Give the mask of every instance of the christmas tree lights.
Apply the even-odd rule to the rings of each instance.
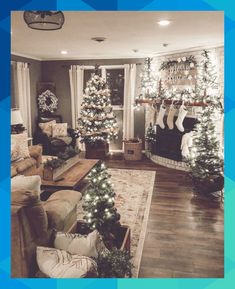
[[[81,112],[81,116],[78,120],[79,131],[81,138],[81,142],[90,143],[104,142],[109,143],[111,139],[116,139],[118,136],[118,131],[116,118],[113,113],[110,97],[110,92],[104,79],[98,75],[92,74],[91,79],[87,83],[87,85],[83,99]]]
[[[157,96],[157,78],[156,73],[153,66],[151,58],[146,58],[145,60],[144,67],[143,71],[140,76],[141,78],[141,94],[139,98],[146,99],[155,99]]]
[[[91,170],[88,176],[89,180],[89,187],[85,193],[84,198],[84,203],[83,207],[86,213],[84,218],[86,221],[90,229],[93,230],[97,229],[103,236],[107,236],[111,231],[115,230],[115,226],[119,226],[120,215],[117,212],[117,210],[114,205],[115,192],[114,191],[110,180],[110,176],[104,163],[101,163]]]

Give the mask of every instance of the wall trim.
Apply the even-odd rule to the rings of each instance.
[[[156,57],[165,56],[169,56],[177,54],[192,52],[195,52],[206,49],[211,49],[224,48],[224,43],[219,43],[218,45],[214,45],[202,46],[194,47],[186,49],[180,49],[172,51],[164,52],[157,53],[153,55],[154,59]]]
[[[44,59],[39,58],[24,54],[20,53],[19,53],[12,51],[11,54],[12,55],[23,57],[28,58],[34,60],[42,61]]]

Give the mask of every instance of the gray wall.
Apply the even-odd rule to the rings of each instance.
[[[70,94],[69,71],[70,65],[96,65],[94,64],[103,65],[118,65],[134,63],[143,63],[143,59],[107,59],[103,60],[69,60],[47,61],[41,61],[42,69],[42,81],[49,82],[54,82],[56,87],[56,94],[59,99],[59,103],[57,113],[62,115],[64,121],[71,125],[71,107]],[[145,123],[144,109],[142,108],[139,110],[135,110],[135,125],[134,130],[135,136],[142,138],[144,137]],[[142,65],[137,65],[137,89],[136,93],[138,96],[140,86],[139,79],[139,75]]]
[[[13,55],[11,55],[11,61],[14,61],[25,62],[29,63],[30,75],[30,84],[31,100],[31,104],[32,124],[32,130],[34,133],[36,121],[37,115],[37,83],[41,81],[41,77],[42,73],[41,68],[41,61],[35,60],[29,58]],[[17,101],[14,96],[14,92],[13,81],[11,81],[11,104],[12,108],[17,106]]]

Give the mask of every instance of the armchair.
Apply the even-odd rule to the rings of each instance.
[[[37,119],[36,131],[34,135],[33,142],[35,144],[41,144],[43,148],[43,154],[46,155],[56,155],[60,152],[64,152],[66,148],[66,147],[70,146],[75,147],[76,143],[76,136],[75,131],[71,128],[67,128],[68,137],[64,138],[54,137],[50,137],[45,133],[42,130],[39,126],[39,123],[45,123],[54,120],[58,123],[62,123],[62,117],[59,115],[53,115],[45,117],[43,116],[39,116],[38,121]]]

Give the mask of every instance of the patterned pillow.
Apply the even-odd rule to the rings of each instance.
[[[87,257],[83,256],[76,255],[72,255],[65,251],[52,248],[42,247],[38,246],[36,254],[37,254],[37,261],[40,271],[47,276],[51,278],[78,278],[93,277],[97,276],[97,265],[95,261]]]
[[[24,133],[16,134],[12,134],[11,137],[11,146],[13,149],[14,152],[14,148],[17,149],[18,152],[17,153],[13,153],[13,160],[17,154],[18,159],[19,158],[26,158],[30,157],[29,153],[28,144],[28,137],[26,132],[22,132]]]
[[[11,162],[17,161],[21,159],[20,154],[20,148],[18,144],[16,143],[11,143]]]
[[[55,238],[54,242],[54,246],[55,248],[64,250],[72,254],[76,254],[84,256],[97,258],[99,253],[100,254],[104,254],[110,251],[106,248],[100,235],[96,229],[95,231],[94,231],[87,235],[73,234],[69,233],[57,232]]]
[[[47,134],[48,137],[51,137],[52,135],[52,125],[55,124],[56,124],[56,120],[54,120],[47,122],[43,123],[39,123],[39,126],[44,133]]]
[[[63,137],[67,136],[67,123],[55,123],[57,124],[53,124],[52,127],[52,137]]]

